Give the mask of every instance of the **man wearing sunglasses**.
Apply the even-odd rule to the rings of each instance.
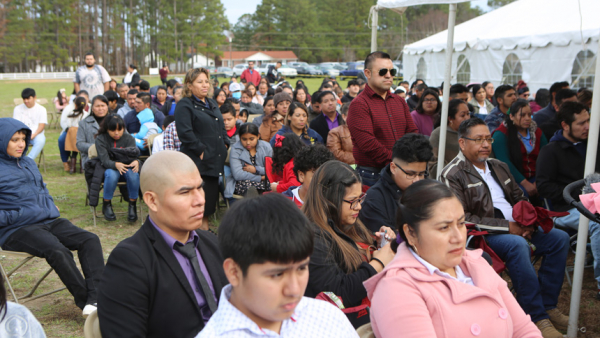
[[[352,102],[349,110],[347,122],[351,135],[353,146],[353,153],[357,166],[357,171],[363,180],[363,184],[370,186],[374,185],[379,179],[381,170],[392,160],[392,148],[397,140],[408,133],[419,133],[413,121],[406,101],[390,91],[396,71],[393,66],[390,56],[386,53],[380,52],[373,52],[366,57],[364,68],[364,72],[368,80],[367,86]]]
[[[359,217],[366,227],[375,233],[383,226],[392,227],[395,223],[396,212],[398,207],[398,203],[405,189],[417,181],[428,178],[429,172],[427,171],[428,163],[433,156],[432,147],[428,139],[423,135],[410,133],[405,135],[395,143],[392,152],[392,162],[381,170],[379,181],[369,189],[365,200],[362,204],[362,208]]]
[[[461,151],[442,171],[441,181],[448,185],[462,203],[465,213],[465,221],[480,225],[481,229],[490,232],[485,238],[488,245],[505,263],[516,291],[518,303],[538,327],[544,337],[558,337],[563,336],[555,329],[566,330],[568,323],[568,317],[562,314],[557,308],[558,297],[563,283],[564,273],[569,246],[569,236],[563,231],[555,228],[546,233],[533,226],[525,226],[517,223],[513,217],[513,205],[526,199],[510,171],[507,164],[498,160],[489,158],[494,140],[485,122],[477,117],[461,122],[458,130],[459,144]],[[531,248],[535,248],[534,254],[543,257],[538,273],[531,263]]]

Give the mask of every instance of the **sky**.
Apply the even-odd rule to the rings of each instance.
[[[254,13],[256,9],[257,5],[261,3],[261,0],[220,0],[223,4],[225,9],[225,13],[229,21],[233,26],[243,14],[247,14]],[[472,7],[478,6],[486,11],[491,10],[487,5],[487,0],[471,0]],[[366,12],[365,15],[369,15]]]

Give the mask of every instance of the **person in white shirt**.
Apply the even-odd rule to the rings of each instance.
[[[13,113],[13,118],[22,122],[32,130],[31,141],[32,147],[27,156],[35,160],[39,155],[43,149],[46,140],[44,130],[47,123],[47,112],[46,108],[36,102],[36,93],[34,89],[30,88],[25,88],[22,92],[21,96],[23,100],[23,103],[15,107]]]
[[[325,301],[303,297],[308,281],[308,265],[314,244],[314,236],[310,222],[292,201],[279,194],[267,194],[259,197],[246,199],[236,202],[222,220],[219,230],[219,246],[224,259],[223,268],[230,284],[223,288],[217,310],[197,337],[359,337],[343,312],[335,306]]]
[[[92,99],[98,95],[102,95],[104,92],[109,90],[109,84],[111,80],[110,76],[104,67],[95,64],[95,59],[93,53],[87,53],[85,56],[85,65],[78,68],[75,74],[74,85],[75,92],[79,92],[81,90],[86,90]]]
[[[164,150],[164,132],[154,137],[154,138],[152,146],[152,154],[155,154],[159,152]],[[175,119],[174,115],[168,115],[170,116],[166,116],[163,122],[162,130],[164,131],[171,123],[175,121]]]
[[[66,148],[68,129],[73,128],[78,128],[79,122],[87,117],[91,111],[91,106],[89,102],[88,94],[85,90],[81,90],[78,94],[74,102],[66,106],[61,115],[60,123],[62,130],[58,140],[59,151],[64,168],[66,172],[74,173],[78,152],[74,151],[67,151]]]

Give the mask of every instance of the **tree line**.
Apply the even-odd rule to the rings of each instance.
[[[14,0],[0,0],[0,69],[4,72],[26,72],[35,71],[37,66],[47,71],[67,71],[83,63],[83,56],[88,52],[94,53],[96,57],[111,74],[125,74],[127,64],[133,64],[142,68],[159,66],[164,62],[177,64],[180,72],[186,68],[184,64],[193,52],[220,55],[219,46],[227,41],[222,31],[229,28],[222,3],[217,0]]]
[[[232,44],[236,50],[292,50],[301,60],[309,62],[340,61],[350,61],[363,59],[370,52],[371,32],[369,25],[369,13],[371,6],[376,4],[377,0],[262,0],[253,14],[244,14],[232,28],[235,37]],[[378,49],[388,52],[395,58],[399,55],[405,45],[447,29],[447,21],[448,5],[423,5],[410,7],[401,15],[390,10],[379,10],[378,39]],[[470,3],[460,3],[457,12],[457,25],[484,13],[480,8],[471,8]]]

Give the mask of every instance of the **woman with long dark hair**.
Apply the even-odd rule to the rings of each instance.
[[[448,119],[445,127],[447,131],[447,134],[445,150],[445,158],[443,162],[444,166],[458,155],[460,148],[458,142],[458,128],[463,121],[471,118],[469,109],[466,103],[459,99],[454,99],[449,102]],[[430,142],[433,148],[433,152],[439,163],[440,161],[438,157],[440,130],[442,126],[436,126],[430,137]]]
[[[493,134],[494,142],[492,146],[496,158],[504,162],[508,165],[512,175],[523,191],[526,197],[530,198],[537,195],[537,189],[535,181],[536,167],[536,162],[541,148],[547,144],[548,142],[542,131],[531,118],[531,110],[528,101],[524,99],[518,99],[511,107],[509,112],[506,116],[504,121]]]
[[[89,114],[90,109],[88,102],[87,95],[81,95],[74,100],[73,104],[68,105],[61,116],[61,126],[63,130],[59,137],[58,142],[59,150],[64,169],[72,174],[75,172],[76,161],[78,152],[76,146],[76,137],[80,121],[86,118]]]
[[[486,98],[487,96],[485,88],[478,84],[474,84],[472,88],[472,93],[473,99],[469,103],[473,106],[475,114],[479,114],[480,118],[484,119],[494,108],[491,102]]]
[[[274,146],[275,142],[275,138],[277,135],[281,135],[289,133],[294,133],[307,145],[317,144],[315,143],[323,144],[324,142],[321,136],[314,130],[308,127],[308,109],[302,104],[298,102],[293,102],[289,107],[283,123],[282,127],[270,141],[271,146]]]
[[[104,175],[103,204],[102,210],[105,219],[109,221],[115,221],[116,217],[112,208],[111,202],[118,182],[122,180],[126,182],[129,200],[128,221],[133,222],[137,220],[137,210],[136,205],[140,184],[139,171],[141,163],[139,159],[139,153],[134,137],[127,133],[125,129],[125,124],[122,118],[115,114],[106,117],[100,127],[96,136],[95,144],[98,156],[104,168],[106,168]],[[119,151],[118,155],[115,151]]]
[[[383,226],[375,236],[368,230],[358,217],[365,195],[362,191],[361,177],[348,165],[342,162],[333,160],[327,162],[317,169],[312,178],[307,196],[302,209],[308,218],[315,226],[315,247],[309,266],[309,280],[305,295],[312,298],[324,291],[332,292],[341,298],[345,307],[355,307],[366,301],[368,294],[362,283],[382,270],[394,257],[389,242],[381,247],[382,239],[395,241],[396,234],[388,226]]]
[[[428,136],[430,136],[433,130],[435,124],[439,121],[440,117],[441,107],[442,107],[437,90],[429,88],[423,91],[423,93],[419,101],[417,106],[411,115],[415,124],[419,130],[419,133]]]
[[[55,105],[56,111],[60,113],[69,104],[69,100],[67,96],[66,95],[66,90],[63,88],[57,92],[57,96],[53,100]]]
[[[536,326],[525,313],[508,288],[506,283],[482,256],[480,250],[465,250],[467,234],[463,205],[447,186],[435,180],[421,180],[409,186],[403,193],[396,217],[396,228],[402,241],[392,241],[391,249],[396,254],[384,271],[364,283],[371,303],[371,323],[374,335],[379,338],[400,337],[414,338],[429,337],[468,337],[473,336],[507,338],[542,337]]]

